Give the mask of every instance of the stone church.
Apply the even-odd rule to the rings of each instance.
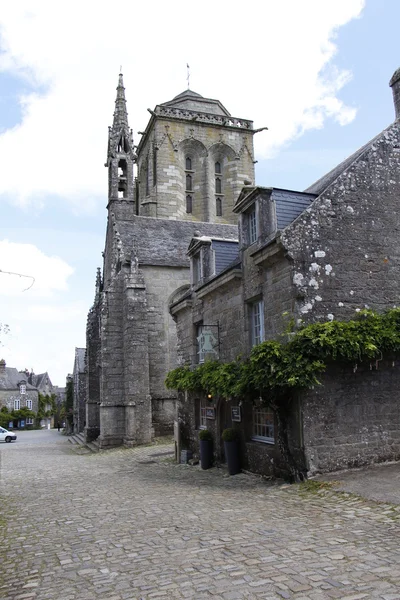
[[[109,130],[106,166],[108,170],[108,215],[103,268],[97,275],[94,305],[89,312],[87,324],[87,389],[85,434],[88,441],[97,439],[100,447],[146,443],[155,435],[173,431],[176,395],[164,387],[166,373],[176,366],[178,358],[176,326],[169,312],[169,305],[188,290],[191,282],[203,274],[191,268],[187,251],[193,237],[209,241],[212,250],[207,268],[216,275],[232,261],[232,243],[238,237],[237,220],[233,207],[242,187],[254,183],[253,121],[232,117],[220,101],[203,97],[188,89],[171,100],[156,106],[137,146],[133,144],[132,131],[129,127],[123,78],[120,73],[113,122]]]

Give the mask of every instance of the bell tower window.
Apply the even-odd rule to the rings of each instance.
[[[222,216],[223,212],[223,197],[222,174],[223,176],[221,163],[218,160],[215,164],[215,170],[214,168],[215,177],[215,185],[216,207],[216,216]]]
[[[190,215],[193,211],[193,181],[194,177],[193,162],[191,156],[185,156],[185,180],[186,202],[186,213]]]
[[[118,163],[118,197],[126,198],[127,194],[127,163],[125,159],[120,159]]]

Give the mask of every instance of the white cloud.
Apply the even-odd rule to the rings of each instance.
[[[55,256],[48,256],[33,244],[15,243],[4,240],[0,242],[0,324],[7,324],[10,332],[6,335],[0,331],[0,353],[11,367],[34,369],[36,373],[48,371],[54,384],[64,385],[67,372],[72,369],[75,345],[84,345],[85,325],[87,310],[85,299],[79,297],[71,298],[68,289],[68,279],[74,271],[65,261]],[[29,275],[35,278],[34,285],[29,289],[25,289],[32,283],[31,279],[8,274],[5,271]]]
[[[19,296],[23,293],[28,294],[30,298],[47,297],[52,295],[57,291],[67,291],[67,280],[74,270],[63,260],[55,256],[47,256],[34,245],[9,242],[8,240],[0,240],[0,296]]]
[[[106,150],[107,126],[111,124],[117,75],[121,62],[125,76],[130,122],[137,142],[136,132],[144,128],[148,119],[146,109],[173,97],[186,87],[186,61],[192,66],[191,88],[205,96],[218,97],[234,116],[254,119],[256,128],[267,125],[270,131],[256,135],[256,150],[259,158],[271,156],[284,145],[308,129],[322,127],[326,118],[331,118],[344,125],[354,119],[356,109],[344,105],[337,94],[350,77],[350,73],[332,68],[337,29],[361,14],[364,0],[280,0],[216,3],[206,0],[201,4],[189,5],[182,0],[170,2],[140,3],[123,0],[116,4],[72,0],[67,3],[21,0],[3,6],[0,16],[2,50],[0,68],[28,80],[37,91],[20,99],[23,115],[22,123],[0,135],[0,162],[2,169],[0,192],[20,204],[35,203],[40,205],[48,194],[58,196],[81,210],[91,210],[94,196],[104,198],[106,187],[106,173],[103,166]]]

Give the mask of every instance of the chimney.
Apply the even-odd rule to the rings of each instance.
[[[6,361],[3,359],[1,359],[0,362],[0,373],[4,373],[5,371],[6,365]]]
[[[396,120],[400,120],[400,67],[394,73],[389,83],[389,86],[392,87],[394,106],[395,104],[395,114]]]

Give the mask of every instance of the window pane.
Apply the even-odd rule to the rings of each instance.
[[[249,214],[249,242],[250,244],[254,243],[257,239],[257,231],[256,212],[254,208]]]
[[[186,176],[186,190],[188,191],[192,191],[192,176],[188,174]]]
[[[223,193],[222,192],[221,180],[220,178],[216,178],[215,181],[215,189],[217,194]]]
[[[274,441],[274,415],[272,410],[266,407],[260,408],[253,408],[253,437],[257,439],[268,441]]]
[[[221,198],[217,198],[216,201],[216,216],[222,216],[222,202]]]
[[[220,162],[216,162],[215,165],[215,173],[220,174],[221,174],[221,166]]]
[[[192,161],[190,157],[186,157],[186,170],[192,170]]]
[[[259,301],[254,303],[251,307],[251,320],[252,342],[253,345],[257,345],[263,341],[263,302]]]
[[[192,196],[188,195],[187,197],[186,195],[186,213],[192,213]]]

